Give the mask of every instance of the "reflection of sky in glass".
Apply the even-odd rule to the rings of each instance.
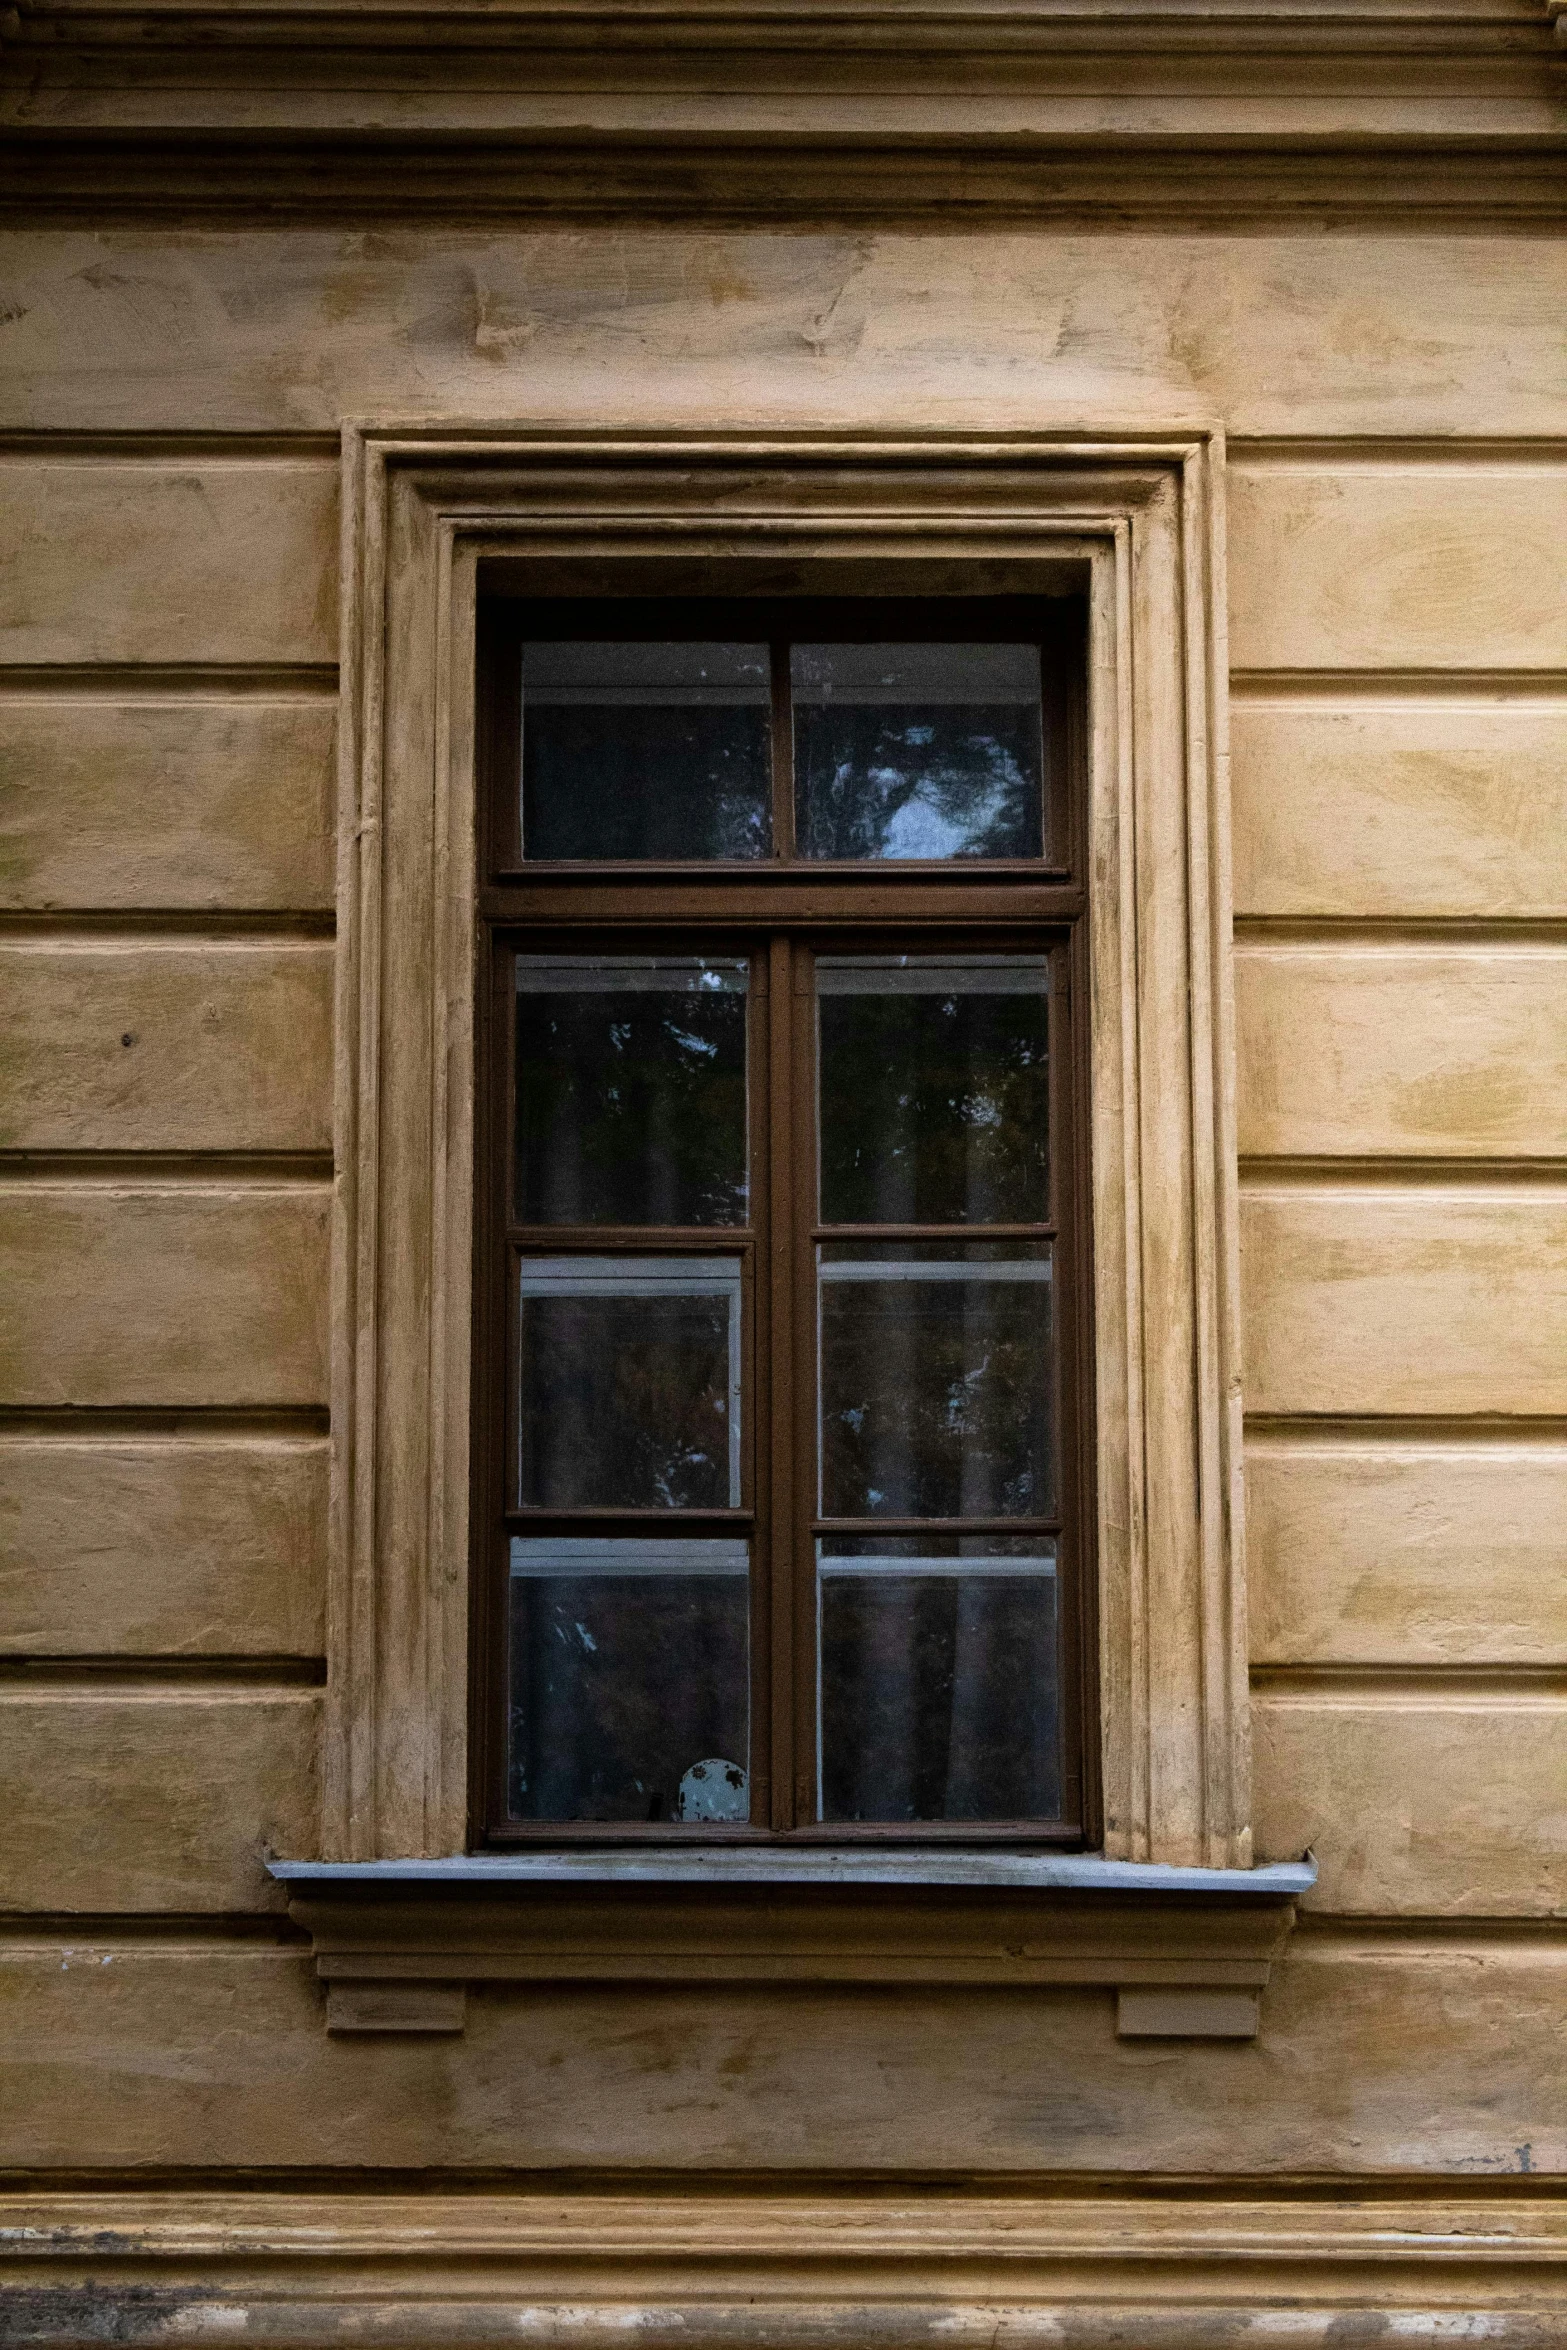
[[[967,747],[976,763],[966,770],[948,767],[913,778],[913,795],[896,805],[883,831],[881,855],[894,859],[941,859],[976,853],[987,839],[1008,829],[1009,808],[1026,794],[1029,782],[1001,744],[978,735],[969,737]],[[871,772],[870,782],[891,800],[910,783],[907,771],[884,767]],[[930,729],[908,729],[907,737],[929,736]],[[977,772],[981,758],[988,773]]]
[[[1011,857],[1041,854],[1043,752],[1038,648],[1030,645],[800,645],[791,652],[798,831],[803,852],[810,857],[942,860],[964,856]]]

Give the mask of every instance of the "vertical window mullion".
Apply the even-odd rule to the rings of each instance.
[[[796,943],[791,960],[794,1217],[791,1245],[795,1370],[792,1420],[794,1499],[791,1551],[795,1669],[793,1692],[794,1754],[794,1827],[812,1827],[818,1818],[817,1743],[817,1632],[814,1522],[818,1503],[818,1329],[813,1230],[818,1215],[815,958],[811,949]]]
[[[1091,1440],[1093,1376],[1089,1312],[1089,1259],[1090,1204],[1087,1155],[1088,1115],[1086,1060],[1074,1033],[1086,1007],[1086,928],[1079,923],[1055,953],[1060,980],[1052,1007],[1051,1054],[1053,1197],[1065,1276],[1059,1292],[1064,1304],[1057,1335],[1057,1389],[1063,1464],[1062,1480],[1064,1639],[1061,1680],[1063,1707],[1063,1802],[1069,1813],[1090,1837],[1096,1829],[1097,1781],[1090,1760],[1090,1738],[1097,1736],[1098,1704],[1092,1677],[1097,1610],[1089,1569],[1096,1552],[1089,1531],[1094,1505],[1094,1467]]]
[[[769,1425],[760,1439],[768,1450],[768,1510],[757,1526],[757,1543],[767,1549],[768,1641],[770,1651],[771,1807],[767,1824],[779,1831],[793,1826],[795,1814],[794,1689],[795,1672],[794,1605],[796,1367],[793,1244],[799,1210],[795,1194],[795,1152],[793,951],[788,937],[774,936],[768,943],[767,1155],[766,1252],[769,1324]]]
[[[507,1542],[504,1513],[509,1499],[509,1437],[512,1424],[512,1340],[506,1205],[513,1181],[515,992],[511,984],[512,954],[488,927],[485,940],[491,985],[484,1017],[484,1041],[491,1074],[483,1107],[487,1123],[475,1141],[498,1170],[499,1182],[490,1182],[479,1214],[482,1358],[492,1366],[499,1359],[500,1414],[485,1412],[481,1472],[489,1504],[483,1520],[483,1549],[473,1562],[483,1579],[483,1653],[475,1680],[483,1688],[484,1716],[478,1746],[477,1794],[487,1822],[504,1816],[507,1762],[504,1726],[507,1716]]]
[[[776,639],[770,644],[772,797],[774,858],[790,863],[796,856],[792,702],[790,688],[790,649],[787,643]]]
[[[750,1652],[751,1691],[751,1826],[763,1832],[774,1826],[777,1778],[774,1725],[778,1715],[773,1638],[774,1563],[769,1530],[773,1513],[774,1466],[771,1431],[774,1414],[774,1349],[778,1307],[770,1258],[773,1205],[771,1153],[774,1050],[772,1030],[773,980],[769,947],[764,943],[752,954],[748,1033],[750,1096],[747,1115],[750,1179],[750,1341],[747,1359],[748,1391],[742,1396],[750,1504],[752,1509]]]

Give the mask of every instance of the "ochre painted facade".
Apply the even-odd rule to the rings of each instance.
[[[1198,17],[951,15],[922,93],[888,63],[907,9],[837,61],[748,66],[689,10],[603,10],[600,40],[532,63],[520,6],[417,21],[345,5],[309,40],[279,5],[236,64],[194,11],[46,5],[0,31],[0,1050],[0,2152],[4,2311],[20,2341],[549,2342],[1124,2345],[1124,2350],[1470,2339],[1544,2350],[1567,2330],[1567,109],[1543,8],[1312,16]],[[341,431],[345,424],[754,432],[1222,432],[1255,1854],[1319,1861],[1250,2042],[1125,2040],[1095,1986],[515,1983],[471,1990],[461,2036],[329,2036],[310,1951],[264,1861],[319,1850],[328,1623]]]

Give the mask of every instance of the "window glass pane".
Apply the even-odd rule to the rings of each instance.
[[[516,1215],[521,1222],[548,1224],[740,1224],[747,1216],[746,965],[743,961],[644,957],[551,957],[516,957]]]
[[[1043,759],[1040,651],[1035,644],[800,644],[791,653],[797,839],[802,856],[829,859],[1033,858],[1042,855]]]
[[[1042,956],[819,958],[820,1211],[823,1222],[862,1223],[1024,1222],[1048,1219],[1048,962]]]
[[[1007,1517],[1051,1514],[1055,1481],[1050,1426],[1050,1248],[1042,1243],[905,1244],[830,1243],[819,1250],[821,1512],[824,1516]]]
[[[735,1824],[748,1818],[748,1551],[744,1541],[570,1538],[512,1539],[510,1546],[510,1676],[509,1811],[518,1819]]]
[[[522,728],[522,846],[529,860],[750,859],[770,851],[770,659],[765,644],[529,641],[523,647]]]
[[[970,1821],[1055,1818],[1061,1808],[1055,1555],[1048,1538],[913,1538],[892,1536],[826,1540],[818,1545],[818,1777],[820,1817],[833,1821]]]
[[[740,1267],[737,1259],[628,1257],[524,1258],[519,1273],[519,1499],[523,1507],[722,1508],[740,1503]]]

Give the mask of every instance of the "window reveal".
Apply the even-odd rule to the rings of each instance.
[[[669,608],[600,607],[602,630],[550,637],[569,605],[491,632],[497,727],[492,1021],[492,1141],[481,1208],[492,1308],[478,1385],[490,1425],[484,1613],[483,1836],[492,1841],[649,1836],[1083,1840],[1082,1294],[1069,1007],[1074,918],[1008,932],[1008,892],[1066,833],[1063,708],[1071,682],[1059,627],[991,639],[947,604],[897,612],[902,632],[866,635],[867,606],[838,615],[758,608],[767,636],[676,635]],[[820,862],[853,868],[830,913],[779,896],[773,919],[736,877],[761,863],[777,879]],[[981,866],[994,902],[953,922],[941,884],[957,865]],[[670,919],[660,867],[699,872],[698,906]],[[584,865],[601,868],[588,911],[551,887]]]

